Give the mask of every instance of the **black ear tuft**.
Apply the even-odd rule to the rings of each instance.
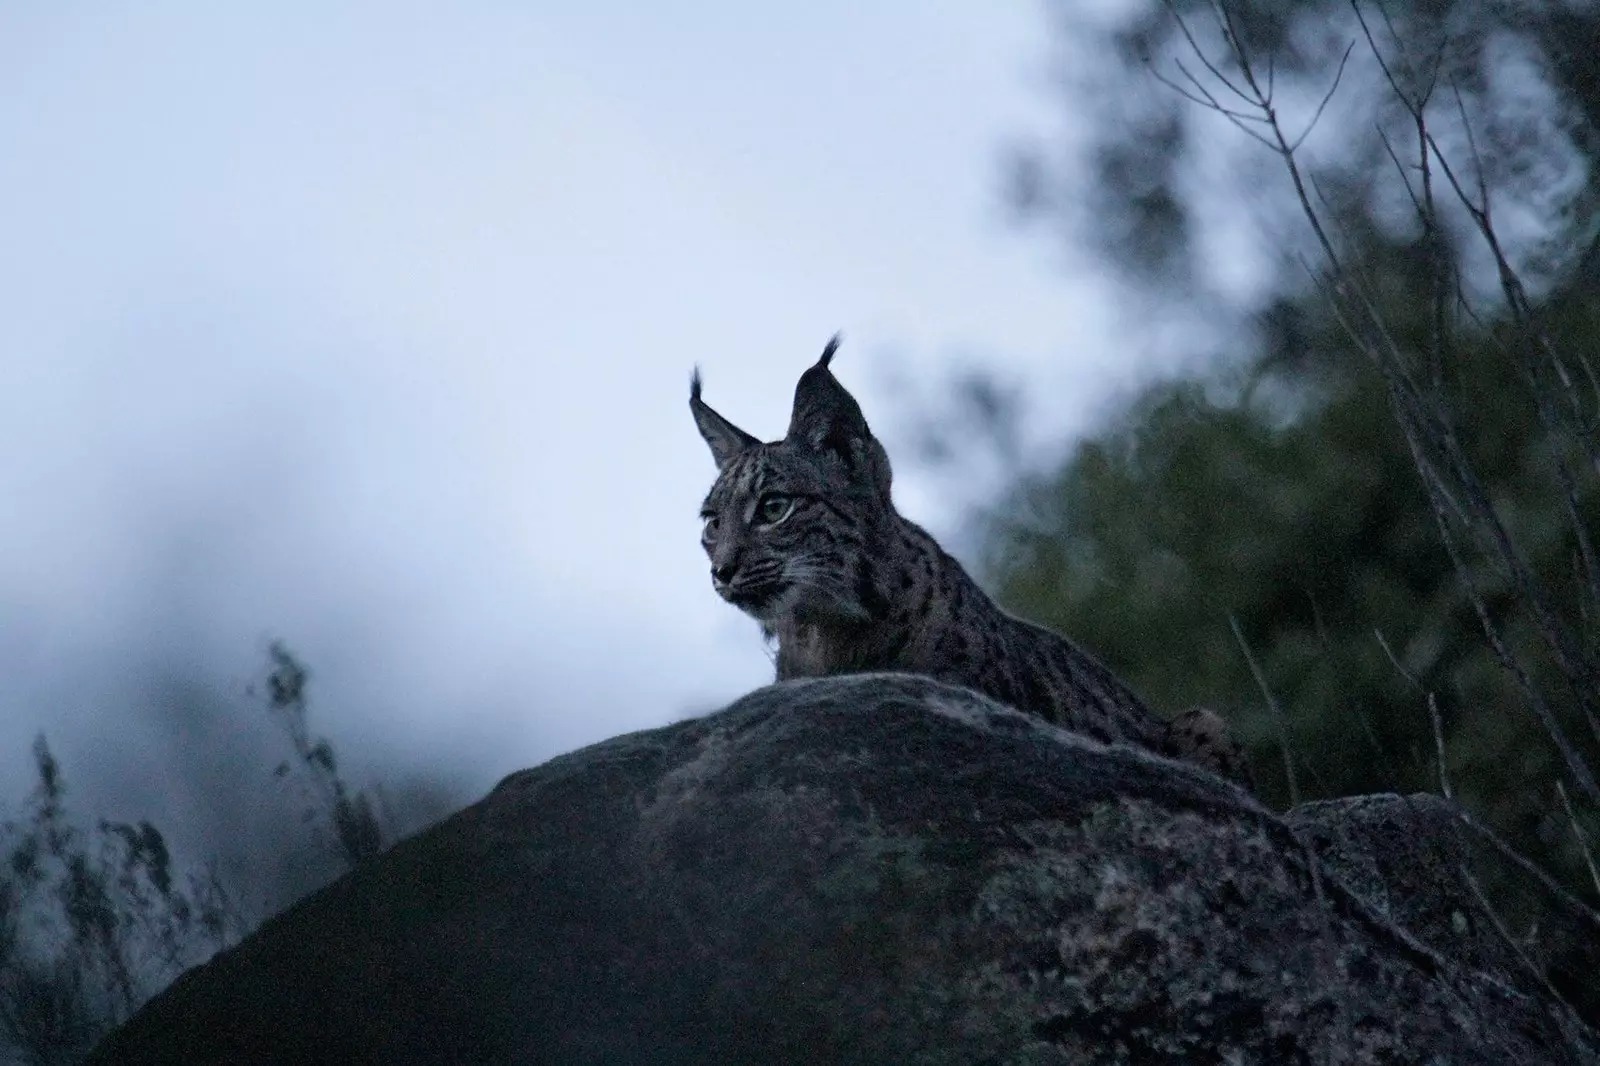
[[[837,450],[838,446],[850,437],[870,437],[870,431],[858,404],[832,373],[829,366],[843,338],[836,333],[825,347],[818,361],[802,374],[795,391],[788,437],[803,439],[814,448],[823,448],[826,442]]]
[[[827,343],[816,365],[825,368],[829,367],[832,359],[842,342],[842,332],[836,332]]]
[[[758,439],[735,426],[703,402],[701,398],[702,382],[698,366],[696,366],[691,377],[690,408],[698,429],[711,451],[719,470],[727,465],[734,456],[747,449],[761,444]]]
[[[887,499],[890,482],[889,464],[882,445],[874,438],[857,402],[831,372],[829,365],[842,340],[841,335],[836,334],[825,347],[820,359],[802,375],[796,387],[787,440],[802,442],[814,450],[837,457],[851,478],[864,484]]]

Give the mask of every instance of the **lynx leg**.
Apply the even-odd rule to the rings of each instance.
[[[1194,707],[1183,712],[1167,724],[1164,747],[1170,756],[1206,768],[1253,792],[1254,784],[1243,746],[1232,736],[1224,720],[1214,712],[1204,707]]]

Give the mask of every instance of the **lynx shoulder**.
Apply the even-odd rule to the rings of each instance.
[[[1193,763],[1249,784],[1242,752],[1217,714],[1196,708],[1167,724],[1095,657],[1062,636],[1004,612],[927,532],[897,513],[891,499],[891,468],[885,449],[872,434],[859,406],[829,369],[840,339],[836,336],[796,386],[790,424],[783,439],[767,444],[734,425],[703,402],[698,370],[691,381],[692,415],[717,464],[718,475],[702,506],[702,544],[710,560],[713,587],[723,599],[752,616],[777,643],[777,679],[879,670],[919,673],[977,690],[1011,706],[1102,741],[1130,743]]]

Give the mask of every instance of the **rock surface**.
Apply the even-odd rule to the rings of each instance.
[[[1465,969],[1498,974],[1523,993],[1536,998],[1552,994],[1573,1006],[1590,1026],[1600,1025],[1600,917],[1539,873],[1527,869],[1513,852],[1451,803],[1434,793],[1403,796],[1388,794],[1309,803],[1290,811],[1285,820],[1336,877],[1385,917]],[[1500,911],[1489,905],[1490,896],[1501,901]]]
[[[870,675],[786,683],[759,690],[718,714],[600,744],[506,778],[490,795],[290,909],[229,952],[185,975],[97,1049],[91,1063],[1019,1063],[1411,1063],[1600,1064],[1597,1036],[1514,954],[1460,935],[1460,899],[1396,899],[1379,820],[1322,804],[1285,822],[1230,785],[1179,763],[1069,735],[962,690],[907,676]],[[1454,891],[1424,880],[1405,892]]]

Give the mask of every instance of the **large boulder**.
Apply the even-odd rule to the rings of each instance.
[[[1600,1040],[1552,988],[1509,970],[1504,952],[1460,950],[1407,929],[1401,917],[1419,911],[1385,896],[1384,879],[1353,887],[1332,858],[1333,809],[1295,827],[1208,773],[1125,747],[1100,745],[1008,710],[968,691],[896,674],[774,684],[711,716],[605,742],[508,777],[487,797],[295,906],[234,948],[184,976],[96,1050],[94,1063],[746,1063],[1600,1063]],[[1343,843],[1346,869],[1362,873],[1359,825]]]
[[[1600,915],[1574,898],[1456,805],[1433,793],[1404,796],[1384,794],[1308,803],[1291,810],[1284,818],[1330,872],[1387,919],[1469,970],[1496,974],[1533,998],[1550,993],[1572,1005],[1590,1026],[1600,1023]]]

